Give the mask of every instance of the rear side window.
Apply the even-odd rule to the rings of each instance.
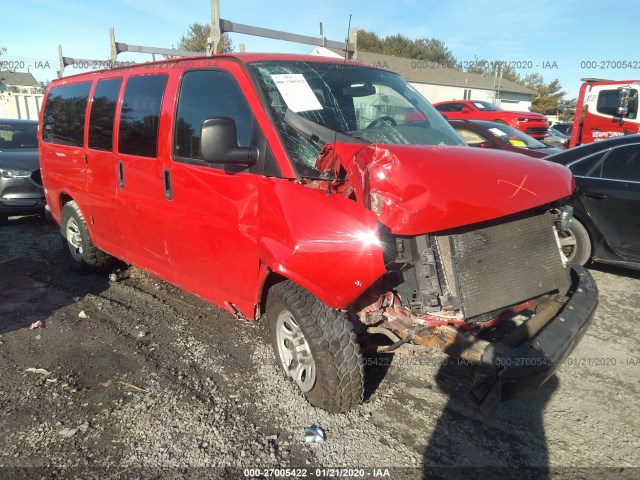
[[[90,115],[89,134],[89,148],[99,150],[112,151],[113,142],[114,120],[119,90],[122,82],[121,78],[99,81],[94,92]]]
[[[254,117],[240,88],[232,77],[226,72],[206,70],[187,72],[183,78],[180,93],[176,122],[174,144],[174,156],[191,159],[201,159],[200,152],[200,131],[203,121],[209,117],[227,117],[233,119],[236,125],[239,147],[250,147],[255,124]]]
[[[638,182],[640,181],[640,145],[629,145],[621,147],[612,150],[611,154],[606,157],[603,162],[601,176],[602,178]]]
[[[42,134],[43,141],[61,145],[82,146],[84,138],[84,129],[88,97],[92,82],[79,83],[54,87],[50,90],[47,100],[43,117]]]
[[[569,166],[570,170],[572,171],[575,176],[585,176],[583,177],[592,176],[599,176],[599,168],[595,168],[602,158],[604,156],[608,153],[608,150],[603,152],[599,152],[579,161],[576,162]]]
[[[157,157],[158,134],[161,104],[167,80],[167,75],[150,75],[129,78],[126,85],[120,117],[120,124],[118,144],[118,152],[128,154],[149,157]]]

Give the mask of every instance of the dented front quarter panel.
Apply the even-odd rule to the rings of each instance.
[[[344,197],[288,181],[263,182],[261,194],[260,221],[258,228],[258,247],[261,260],[266,267],[304,287],[332,308],[346,308],[379,278],[385,271],[378,231],[378,223],[375,215],[360,205]]]
[[[337,143],[332,146],[333,152],[324,151],[317,165],[322,171],[331,170],[338,174],[338,163],[345,171],[358,202],[378,213],[379,221],[390,229],[394,234],[413,235],[440,231],[502,217],[552,202],[568,196],[572,193],[574,185],[571,172],[565,167],[541,160],[494,150],[488,151],[466,147],[449,146],[375,145],[367,146]]]

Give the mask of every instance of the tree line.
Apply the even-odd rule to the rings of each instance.
[[[563,119],[572,120],[576,107],[576,99],[568,100],[564,98],[567,94],[557,78],[547,83],[541,74],[535,72],[522,77],[515,68],[508,64],[488,61],[477,57],[472,61],[464,65],[458,61],[453,53],[441,40],[425,38],[411,39],[399,33],[382,38],[374,32],[363,30],[357,30],[357,49],[362,51],[403,57],[417,60],[437,62],[442,65],[459,70],[489,76],[496,75],[495,69],[500,64],[502,78],[509,80],[524,86],[534,91],[538,94],[533,100],[531,110],[546,115],[558,115]]]

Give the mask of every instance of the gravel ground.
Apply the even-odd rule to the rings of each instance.
[[[601,478],[640,478],[640,355],[638,323],[640,316],[640,274],[629,270],[599,268],[592,271],[600,290],[600,305],[593,324],[569,360],[539,392],[501,405],[491,419],[482,419],[463,396],[473,374],[472,368],[438,357],[401,356],[368,359],[366,403],[346,414],[332,415],[310,406],[276,367],[265,324],[245,322],[135,268],[120,271],[118,282],[109,282],[108,276],[80,276],[65,265],[56,227],[37,217],[22,217],[0,229],[0,478],[246,478],[257,469],[297,468],[308,477],[322,476],[373,477],[388,473],[388,478]],[[315,423],[326,429],[325,443],[305,444],[303,428]],[[29,330],[29,324],[42,319],[46,328]],[[364,469],[351,471],[333,471],[329,468]]]

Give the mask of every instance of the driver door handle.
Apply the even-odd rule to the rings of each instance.
[[[595,199],[599,200],[608,198],[609,196],[610,195],[591,193],[585,193],[584,195],[589,198]]]

